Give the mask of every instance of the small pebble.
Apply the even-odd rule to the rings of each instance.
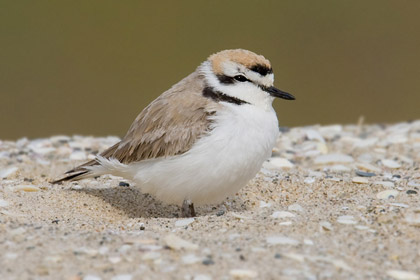
[[[290,253],[283,253],[282,256],[302,263],[305,261],[305,256],[301,254],[299,254],[292,252],[288,252]]]
[[[337,154],[331,154],[321,155],[315,158],[314,163],[320,165],[330,164],[337,163],[350,163],[354,161],[353,157],[350,156],[345,154],[341,154],[335,153]]]
[[[9,231],[10,234],[14,236],[21,235],[25,233],[26,231],[26,229],[22,227],[20,227]]]
[[[321,228],[322,229],[326,231],[332,231],[333,229],[331,223],[330,223],[326,221],[322,221],[318,224],[320,224]]]
[[[356,175],[363,177],[371,177],[376,176],[376,174],[371,172],[365,172],[360,170],[356,170]]]
[[[105,246],[101,246],[98,250],[98,253],[101,255],[105,255],[109,252],[109,248]]]
[[[0,178],[5,178],[10,176],[14,174],[18,169],[17,167],[8,167],[10,168],[1,169],[0,172]]]
[[[372,146],[375,145],[378,140],[377,138],[371,138],[367,139],[357,139],[353,146],[355,147],[353,148],[367,148]]]
[[[355,221],[353,216],[346,215],[338,217],[337,222],[343,224],[349,224],[347,225],[357,224],[357,221]]]
[[[153,251],[151,252],[147,252],[143,255],[141,259],[146,261],[155,260],[161,258],[161,253],[159,252]]]
[[[276,157],[273,157],[264,163],[264,168],[271,169],[289,169],[294,167],[294,164],[289,161],[288,159]]]
[[[354,177],[353,179],[352,177],[352,181],[353,183],[362,184],[368,184],[369,182],[369,180],[367,178],[363,177]]]
[[[120,262],[121,262],[122,258],[121,260],[121,257],[117,256],[112,256],[108,257],[109,262],[113,263],[111,264],[116,264]]]
[[[214,263],[213,259],[211,258],[205,258],[202,262],[202,264],[207,265],[213,265]]]
[[[288,210],[290,211],[303,212],[304,212],[304,209],[298,204],[292,204],[288,206]]]
[[[327,154],[329,150],[328,151],[328,146],[324,143],[322,142],[321,144],[321,142],[317,144],[317,150],[322,154]]]
[[[307,245],[311,246],[315,244],[314,243],[312,240],[308,239],[304,239],[304,244]]]
[[[409,271],[399,270],[389,270],[385,273],[387,273],[387,275],[397,280],[417,280],[419,279],[419,275],[415,273]]]
[[[321,126],[318,130],[324,138],[328,139],[332,139],[334,138],[341,133],[343,129],[342,125],[329,125],[325,126]]]
[[[9,206],[9,202],[6,201],[2,199],[0,199],[0,207],[5,207]]]
[[[260,201],[259,206],[261,208],[267,208],[271,207],[271,203],[267,203],[263,201]]]
[[[204,274],[197,274],[199,275],[195,275],[193,278],[193,280],[212,280],[212,277],[208,275]]]
[[[87,160],[87,156],[85,152],[79,151],[74,151],[74,152],[70,154],[69,159],[71,160],[78,161],[82,161]]]
[[[19,255],[15,253],[9,252],[8,252],[4,254],[3,257],[10,260],[14,260],[18,258]]]
[[[40,188],[36,186],[32,185],[17,185],[19,186],[15,186],[15,190],[20,191],[31,192],[35,192],[40,191]]]
[[[185,219],[177,220],[175,223],[175,227],[183,227],[187,226],[191,224],[195,221],[195,218],[187,218],[189,219]]]
[[[420,212],[418,213],[410,213],[405,215],[405,221],[409,224],[415,226],[420,226]]]
[[[128,274],[124,274],[120,275],[117,275],[111,278],[111,280],[130,280],[132,279],[132,275]]]
[[[279,219],[286,218],[294,218],[295,216],[296,215],[290,212],[284,211],[276,211],[270,216],[273,218],[281,218]]]
[[[74,249],[74,254],[77,255],[81,255],[96,256],[99,252],[93,248],[81,247],[79,248]]]
[[[393,169],[396,169],[401,167],[401,165],[397,162],[396,161],[387,159],[383,159],[382,161],[381,159],[382,164],[386,167]]]
[[[322,178],[324,177],[324,173],[322,172],[314,171],[310,170],[308,174],[308,176],[316,178]]]
[[[233,212],[231,212],[231,216],[232,216],[237,219],[241,220],[245,220],[250,219],[248,218],[250,217],[246,216]]]
[[[307,177],[309,178],[305,178],[304,183],[309,184],[311,184],[315,182],[315,178],[311,177]]]
[[[288,237],[280,236],[270,236],[266,238],[266,242],[269,244],[274,245],[290,245],[295,246],[299,245],[300,242],[294,239]]]
[[[217,215],[218,217],[224,215],[225,214],[225,210],[220,210],[216,213],[216,217]]]
[[[335,259],[331,260],[331,263],[338,269],[349,271],[352,271],[352,268],[347,265],[343,260],[338,260]]]
[[[403,208],[409,208],[409,205],[401,203],[389,203],[389,205],[390,205]]]
[[[407,185],[408,187],[419,188],[420,188],[420,183],[413,181],[409,181]]]
[[[374,181],[373,184],[376,185],[380,185],[384,187],[391,188],[393,188],[395,186],[393,182],[385,181]]]
[[[259,275],[258,274],[256,271],[244,269],[234,269],[230,270],[229,274],[234,278],[240,279],[255,278]]]
[[[168,234],[164,239],[164,241],[168,247],[175,250],[179,250],[183,249],[188,250],[197,250],[199,246],[190,242],[180,238],[173,234]]]
[[[306,129],[306,137],[310,140],[316,140],[323,143],[326,141],[324,139],[318,131],[312,129],[308,129],[307,131]]]
[[[183,256],[181,259],[184,264],[193,264],[197,263],[201,261],[201,258],[200,258],[193,254],[190,254]]]
[[[391,199],[397,197],[399,193],[397,190],[387,190],[377,193],[376,198],[381,199]]]
[[[29,148],[35,153],[41,155],[46,155],[52,153],[56,151],[56,149],[52,147],[42,147],[40,146],[38,147],[33,146]]]
[[[132,247],[131,245],[125,244],[121,246],[118,250],[118,252],[122,254],[126,254]]]
[[[251,247],[251,252],[256,253],[266,253],[267,249],[260,247]]]
[[[102,278],[98,276],[94,275],[85,275],[83,278],[83,280],[101,280]]]
[[[369,228],[369,227],[362,225],[356,225],[355,228],[359,230],[368,230]]]
[[[380,169],[376,167],[371,164],[367,163],[356,163],[356,167],[360,170],[366,171],[369,172],[374,172],[379,173],[381,171]]]
[[[336,177],[328,176],[327,175],[326,180],[335,182],[339,182],[343,180],[341,179]]]
[[[335,164],[337,165],[334,165],[328,168],[331,172],[335,172],[340,173],[349,172],[352,170],[348,167],[340,164]]]

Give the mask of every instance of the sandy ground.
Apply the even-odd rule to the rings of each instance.
[[[160,203],[133,186],[119,186],[123,179],[110,176],[59,185],[51,185],[48,181],[60,177],[63,172],[81,163],[117,140],[113,137],[104,138],[56,136],[48,139],[0,141],[0,246],[0,279],[112,279],[117,280],[140,279],[365,279],[420,279],[420,121],[390,125],[316,126],[283,130],[272,158],[266,163],[257,177],[236,195],[226,200],[223,204],[197,208],[198,218],[184,219],[178,217],[179,207]]]

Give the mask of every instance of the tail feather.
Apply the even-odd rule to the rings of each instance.
[[[70,170],[64,173],[68,175],[63,178],[53,181],[52,184],[56,184],[61,183],[65,181],[74,181],[83,179],[96,176],[103,175],[103,173],[95,167],[101,166],[99,159],[107,158],[111,157],[114,152],[118,147],[119,143],[115,144],[103,152],[95,159],[89,161]]]
[[[58,180],[51,182],[53,184],[57,184],[61,183],[65,181],[69,181],[78,180],[88,177],[91,177],[89,176],[85,176],[91,171],[87,170],[83,170],[85,171],[80,171],[76,173],[72,174]],[[66,173],[67,175],[67,172]]]
[[[51,182],[52,184],[56,184],[61,183],[65,181],[75,181],[83,179],[100,175],[102,175],[101,172],[95,172],[98,171],[94,168],[98,166],[99,166],[98,158],[91,160],[70,170],[63,174],[69,174],[63,178]],[[114,152],[118,147],[119,143],[116,143],[116,144],[110,147],[106,150],[100,154],[99,158],[103,157],[107,158],[111,157]]]

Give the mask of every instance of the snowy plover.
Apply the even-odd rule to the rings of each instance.
[[[67,176],[53,183],[71,180],[78,180],[106,174],[120,176],[135,182],[142,192],[148,193],[165,202],[182,205],[182,216],[195,216],[193,203],[198,205],[216,203],[235,193],[257,174],[263,163],[270,155],[279,133],[277,117],[272,105],[274,97],[293,100],[294,96],[278,89],[273,86],[274,77],[270,62],[262,56],[246,50],[237,49],[222,51],[212,55],[191,74],[173,86],[148,105],[137,117],[122,140],[98,155],[95,159],[66,172]]]

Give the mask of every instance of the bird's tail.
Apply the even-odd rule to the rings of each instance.
[[[107,173],[102,166],[104,163],[106,166],[107,160],[105,159],[112,157],[113,153],[119,147],[119,142],[118,142],[103,152],[93,160],[91,160],[73,169],[66,172],[66,176],[60,179],[53,181],[52,184],[61,183],[65,181],[75,181],[83,179],[88,178],[99,176]]]
[[[73,181],[100,176],[106,174],[110,174],[121,177],[130,178],[130,168],[126,165],[113,158],[108,159],[98,155],[95,159],[77,167],[65,173],[67,175],[63,178],[52,182],[53,184],[60,183],[66,181]]]
[[[102,174],[95,174],[97,173],[92,171],[89,167],[91,167],[99,164],[96,160],[92,160],[88,162],[73,169],[66,172],[65,171],[66,176],[50,183],[55,184],[61,183],[65,181],[75,181],[87,178],[89,178],[101,175]]]

